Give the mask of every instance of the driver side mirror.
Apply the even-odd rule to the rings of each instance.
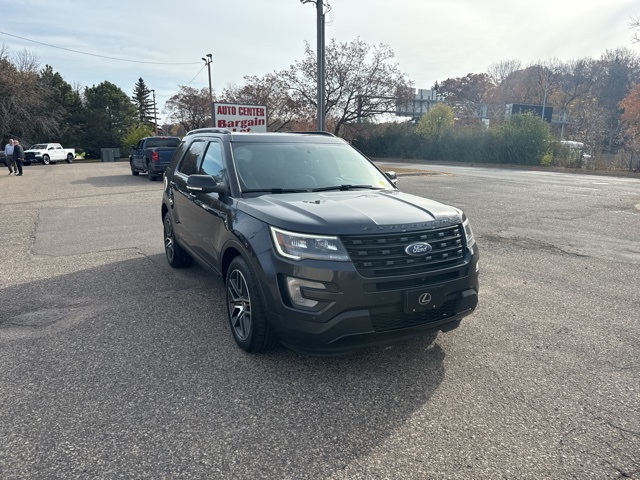
[[[217,182],[211,175],[205,175],[193,174],[188,177],[186,186],[188,190],[194,192],[213,193],[217,193],[224,196],[228,191],[226,184],[222,182]]]

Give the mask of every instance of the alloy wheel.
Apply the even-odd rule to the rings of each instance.
[[[231,326],[234,334],[239,340],[244,341],[249,337],[251,330],[251,301],[250,294],[245,277],[240,271],[236,269],[230,275],[227,290],[228,309]]]

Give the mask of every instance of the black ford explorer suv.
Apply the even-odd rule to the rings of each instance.
[[[185,135],[165,173],[162,213],[166,257],[170,265],[177,268],[190,266],[194,260],[225,279],[228,318],[235,341],[245,351],[258,352],[280,343],[297,350],[332,353],[409,338],[428,332],[452,330],[475,309],[478,299],[478,251],[469,222],[461,210],[427,199],[400,192],[388,176],[343,140],[326,133],[234,133],[219,129],[202,129]]]

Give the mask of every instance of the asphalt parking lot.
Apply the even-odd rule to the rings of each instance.
[[[309,479],[640,479],[640,179],[436,165],[423,167],[436,175],[399,177],[399,188],[463,208],[471,219],[481,252],[481,288],[479,309],[452,332],[388,347],[368,349],[346,357],[310,357],[282,349],[254,356],[237,349],[226,322],[223,283],[197,266],[186,270],[173,270],[164,259],[160,210],[162,183],[131,175],[127,163],[77,163],[26,167],[21,178],[0,170],[0,244],[4,247],[0,271],[0,479],[96,478]]]

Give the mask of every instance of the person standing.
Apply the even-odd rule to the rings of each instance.
[[[23,176],[23,169],[24,151],[18,140],[14,140],[13,158],[16,164],[18,172],[15,176]]]
[[[13,157],[13,152],[14,148],[13,143],[13,139],[10,138],[7,143],[4,150],[6,157],[6,164],[9,170],[9,175],[11,175],[14,171],[12,165],[14,164]]]

